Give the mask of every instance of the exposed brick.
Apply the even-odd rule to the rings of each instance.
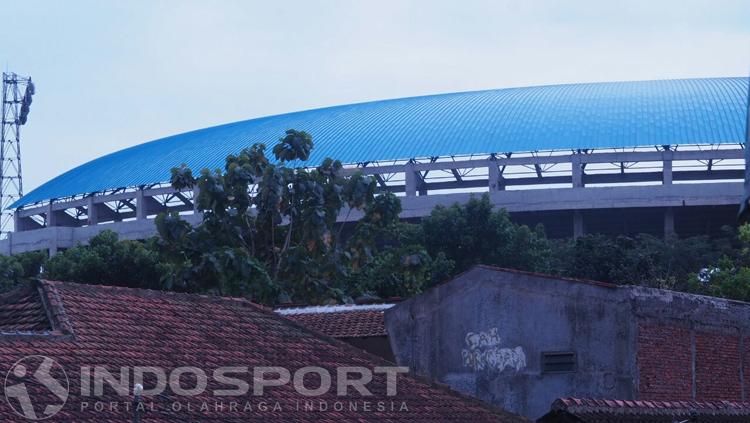
[[[660,400],[671,401],[692,399],[692,352],[690,330],[677,327],[640,324],[638,332],[637,343],[637,363],[639,378],[639,389],[638,398],[644,400]]]
[[[696,332],[695,338],[696,346],[696,400],[701,401],[728,400],[737,401],[742,400],[740,374],[741,358],[739,336],[704,332]]]

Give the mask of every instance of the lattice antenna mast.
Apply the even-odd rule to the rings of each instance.
[[[2,129],[0,133],[0,208],[0,237],[6,237],[13,228],[13,212],[7,207],[21,197],[23,192],[20,141],[21,137],[20,127],[26,123],[34,91],[34,86],[30,77],[23,77],[13,73],[4,73],[2,75],[3,82],[2,87]]]

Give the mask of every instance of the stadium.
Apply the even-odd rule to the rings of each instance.
[[[183,163],[194,169],[223,167],[225,157],[259,141],[271,146],[290,128],[310,132],[316,145],[306,166],[315,166],[328,156],[343,161],[346,172],[361,171],[376,178],[380,189],[401,195],[404,219],[416,219],[429,214],[436,205],[467,201],[472,196],[487,191],[494,206],[506,208],[517,222],[532,225],[542,223],[550,237],[579,236],[586,233],[625,234],[640,233],[689,235],[717,233],[723,225],[735,223],[743,191],[744,169],[743,148],[746,130],[748,79],[739,77],[556,85],[445,94],[344,105],[253,119],[189,132],[141,144],[92,160],[43,184],[13,204],[15,231],[0,243],[0,252],[7,254],[46,249],[52,253],[84,242],[103,229],[112,229],[127,239],[141,239],[155,234],[153,219],[160,212],[177,211],[196,224],[201,216],[194,208],[192,191],[177,191],[169,185],[170,169]],[[358,213],[349,213],[345,219],[359,219]]]

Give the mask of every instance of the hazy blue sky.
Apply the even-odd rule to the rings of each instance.
[[[0,59],[3,68],[34,77],[37,92],[22,142],[26,191],[64,171],[100,155],[163,136],[231,121],[335,104],[433,93],[554,83],[747,75],[750,68],[750,1],[658,1],[490,0],[366,1],[133,1],[51,1],[1,0]]]

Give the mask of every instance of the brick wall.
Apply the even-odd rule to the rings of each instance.
[[[692,400],[692,348],[690,331],[682,328],[662,326],[639,325],[637,341],[637,364],[639,376],[639,399],[660,400]]]
[[[742,390],[740,376],[741,361],[739,336],[700,332],[696,332],[695,337],[696,400],[702,401],[725,400],[742,400]]]
[[[637,363],[639,378],[639,399],[658,400],[693,400],[704,401],[727,400],[742,400],[742,388],[741,371],[743,358],[746,364],[750,363],[749,349],[746,342],[741,346],[739,336],[729,334],[671,326],[641,324],[638,329],[637,344]]]

